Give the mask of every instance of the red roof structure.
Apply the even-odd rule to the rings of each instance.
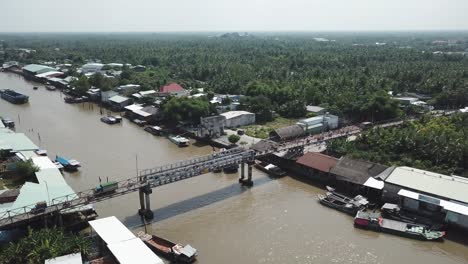
[[[299,158],[296,162],[301,165],[321,171],[327,173],[337,164],[338,160],[336,158],[319,153],[312,152],[308,152]]]
[[[170,83],[170,84],[163,86],[160,88],[159,92],[164,93],[171,93],[180,92],[186,90],[183,87],[176,83]]]

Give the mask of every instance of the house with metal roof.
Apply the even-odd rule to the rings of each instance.
[[[330,176],[330,171],[337,163],[339,159],[319,153],[315,152],[308,152],[303,155],[296,160],[296,165],[294,171],[300,175],[305,176],[303,177],[309,178],[323,182],[329,182],[331,177]]]
[[[402,167],[397,167],[390,173],[384,177],[385,185],[382,197],[383,201],[394,202],[399,200],[398,193],[402,189],[404,189],[420,193],[451,201],[468,204],[468,179],[463,177],[445,175],[427,171],[404,166]]]
[[[123,96],[117,95],[115,95],[108,99],[111,106],[112,107],[119,110],[124,109],[124,107],[132,104],[132,100],[130,98]]]
[[[299,121],[299,122],[296,123],[303,128],[307,134],[314,134],[333,129],[337,128],[339,124],[338,121],[339,121],[338,116],[333,115],[329,114],[324,114],[326,115],[322,115],[305,119]]]
[[[377,179],[380,174],[385,173],[385,171],[390,170],[389,167],[379,164],[368,161],[353,159],[346,156],[341,158],[333,168],[331,168],[330,173],[335,179],[337,184],[341,187],[349,190],[353,192],[360,188],[369,187],[373,189],[382,189],[384,184],[373,184],[374,180],[381,182]]]
[[[280,128],[274,130],[269,133],[269,138],[274,141],[278,141],[277,142],[291,139],[298,138],[304,136],[305,136],[305,131],[301,126],[297,125],[291,125],[293,126],[289,126]]]

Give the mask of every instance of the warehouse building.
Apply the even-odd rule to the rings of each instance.
[[[46,72],[56,71],[56,69],[48,66],[35,64],[31,64],[23,67],[23,73],[31,77],[35,76],[39,74],[48,73]]]
[[[255,123],[255,115],[256,114],[245,111],[231,111],[220,114],[226,118],[226,125],[224,126],[231,128],[249,125]]]
[[[315,134],[337,128],[339,124],[338,121],[338,116],[327,114],[323,115],[301,120],[296,124],[303,128],[306,134]]]

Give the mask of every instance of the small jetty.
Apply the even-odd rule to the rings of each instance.
[[[178,263],[191,263],[195,261],[197,254],[197,250],[189,245],[183,246],[179,244],[172,242],[162,238],[155,235],[150,235],[140,231],[137,235],[145,244],[157,254],[161,255],[165,258],[171,261]]]
[[[55,161],[59,163],[63,166],[65,170],[71,171],[75,171],[78,170],[79,167],[81,167],[80,163],[76,160],[72,159],[68,159],[64,157],[58,156],[57,155]]]
[[[267,173],[272,176],[276,177],[280,177],[286,175],[286,172],[281,169],[277,166],[272,164],[269,164],[265,162],[260,161],[256,161],[255,163],[255,167],[262,171]]]
[[[11,103],[16,104],[24,104],[28,102],[29,100],[29,96],[19,93],[13,90],[7,89],[3,90],[0,90],[0,94],[1,98]]]
[[[190,140],[184,137],[178,135],[176,136],[168,136],[169,140],[175,144],[180,147],[185,147],[189,146],[190,142]]]
[[[354,226],[360,228],[367,229],[375,231],[398,235],[405,237],[426,241],[433,240],[442,240],[446,233],[445,231],[436,231],[429,229],[425,226],[420,224],[412,223],[408,223],[400,221],[384,218],[378,213],[373,213],[362,210],[356,214],[354,221]]]
[[[353,198],[346,196],[335,191],[335,189],[327,186],[328,192],[324,195],[319,194],[318,197],[320,203],[326,206],[348,214],[352,216],[356,215],[358,211],[365,209],[369,206],[369,202],[368,202],[367,198],[360,195],[358,195]]]

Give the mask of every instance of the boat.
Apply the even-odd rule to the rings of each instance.
[[[356,214],[354,221],[354,226],[360,228],[372,230],[378,232],[393,234],[415,239],[426,241],[428,240],[433,241],[442,240],[446,233],[445,231],[436,231],[429,229],[425,226],[420,224],[414,223],[408,223],[400,221],[384,218],[378,213],[373,213],[362,210]]]
[[[147,126],[143,129],[146,131],[152,134],[153,135],[157,136],[161,136],[163,133],[163,129],[161,127],[157,126]]]
[[[116,124],[121,122],[121,119],[118,119],[113,116],[104,116],[106,117],[101,117],[100,119],[103,123],[110,124]]]
[[[21,94],[15,91],[9,89],[5,89],[5,90],[0,91],[0,94],[1,98],[11,103],[16,104],[24,104],[28,102],[29,100],[29,96]]]
[[[357,212],[363,209],[366,209],[369,205],[367,198],[360,195],[358,195],[353,198],[348,197],[342,194],[338,193],[332,188],[327,186],[329,191],[324,195],[319,194],[318,197],[320,203],[326,206],[348,214],[352,216],[356,216]]]
[[[436,230],[440,231],[446,229],[446,225],[443,222],[443,218],[438,220],[434,218],[425,217],[402,209],[397,204],[385,203],[380,210],[383,217],[394,220],[401,221],[409,223],[418,223],[421,225],[423,225],[432,230]]]
[[[35,86],[34,85],[33,90],[38,90],[38,88],[39,87]]]
[[[269,164],[265,162],[260,161],[256,161],[255,163],[255,167],[262,171],[263,171],[271,175],[271,176],[280,177],[286,175],[286,172],[284,171],[280,168],[272,164]]]
[[[190,142],[190,140],[184,137],[178,135],[176,136],[168,136],[169,140],[180,147],[185,147],[189,146]]]
[[[195,261],[197,256],[197,250],[191,246],[187,245],[183,246],[154,235],[147,234],[140,230],[137,235],[144,243],[156,253],[166,258],[171,261],[178,263],[191,263]]]
[[[41,149],[37,149],[35,152],[37,155],[42,156],[47,156],[47,150]]]
[[[223,171],[226,173],[237,173],[238,171],[238,166],[239,168],[238,164],[234,164],[232,165],[228,165],[224,167],[223,166]]]
[[[47,90],[51,91],[55,91],[56,89],[56,87],[51,85],[47,85],[46,88]]]
[[[5,127],[12,129],[16,126],[15,125],[14,121],[9,118],[1,118],[1,120],[3,123]]]
[[[57,168],[58,169],[61,171],[64,169],[64,166],[58,162],[56,161],[55,160],[54,164]]]
[[[56,157],[55,161],[60,163],[64,168],[66,170],[72,171],[76,171],[79,167],[81,167],[80,163],[77,160],[64,158],[65,157],[56,156]]]
[[[147,124],[147,122],[143,120],[137,119],[136,119],[132,120],[132,121],[139,126],[143,126]]]
[[[108,193],[113,192],[118,189],[118,182],[114,181],[110,181],[112,182],[108,182],[100,184],[94,189],[94,194],[97,195],[102,195]]]

